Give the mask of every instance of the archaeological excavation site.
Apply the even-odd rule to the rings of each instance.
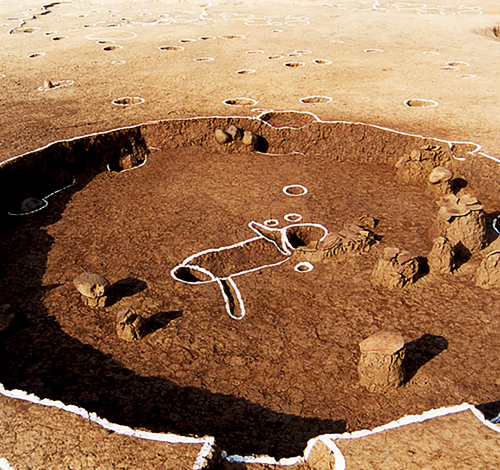
[[[500,123],[498,88],[500,11],[495,1],[477,0],[418,4],[384,0],[319,0],[235,2],[228,0],[70,0],[45,4],[33,0],[0,4],[0,470],[277,470],[489,470],[500,467]]]

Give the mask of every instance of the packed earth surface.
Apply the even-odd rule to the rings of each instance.
[[[375,428],[408,415],[469,403],[490,421],[499,414],[500,297],[497,289],[476,283],[479,265],[500,248],[496,221],[500,214],[498,116],[493,61],[498,61],[500,12],[486,2],[414,6],[385,2],[296,2],[292,16],[282,1],[257,16],[247,4],[166,2],[120,4],[115,2],[28,4],[24,15],[0,6],[3,51],[0,129],[1,177],[0,304],[14,314],[0,332],[0,380],[4,388],[79,407],[112,423],[146,432],[216,438],[210,455],[200,443],[163,444],[116,433],[64,411],[1,396],[0,468],[267,468],[266,464],[223,457],[265,455],[277,461],[302,455],[311,438]],[[467,409],[457,416],[435,418],[433,425],[390,431],[337,444],[350,469],[401,468],[424,468],[425,462],[440,462],[440,468],[492,468],[499,459],[498,436]],[[434,273],[426,261],[436,236],[444,235],[439,200],[444,194],[428,181],[427,156],[431,154],[453,173],[455,195],[480,201],[486,229],[481,249],[459,256],[451,274]],[[400,388],[370,391],[358,382],[359,343],[378,331],[396,331],[405,338],[405,380]],[[370,243],[363,251],[321,259],[304,258],[304,249],[319,246],[322,235],[341,233],[347,225],[370,219]],[[420,265],[413,282],[399,289],[376,284],[373,269],[392,247],[410,252]],[[106,276],[112,286],[104,307],[86,306],[72,281],[86,271]],[[117,317],[132,307],[144,320],[144,338],[127,342],[117,335]],[[296,468],[342,468],[330,447],[320,442]],[[431,33],[440,19],[443,28],[433,37],[422,34],[415,43],[401,32],[408,23]],[[467,442],[477,437],[464,454],[446,453],[447,441]],[[336,34],[320,23],[319,7],[327,11]],[[470,37],[457,43],[453,28],[459,23]],[[403,60],[418,55],[411,78]],[[389,450],[390,457],[376,461],[377,445]],[[244,136],[220,140],[233,126]],[[374,20],[382,18],[396,29],[392,34]],[[290,239],[289,253],[279,243],[284,232]],[[28,200],[45,206],[25,211]]]

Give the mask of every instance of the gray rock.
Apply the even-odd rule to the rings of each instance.
[[[243,144],[247,145],[248,146],[256,146],[258,141],[258,136],[250,131],[245,131],[243,135],[242,140]]]
[[[238,140],[242,139],[243,135],[243,131],[236,126],[234,125],[230,125],[225,131],[226,133],[230,135],[233,140]]]
[[[108,280],[102,276],[91,272],[85,272],[76,278],[73,282],[75,286],[80,293],[85,304],[91,307],[105,307],[107,300],[107,294],[110,288],[110,284]]]
[[[27,213],[32,212],[43,207],[46,204],[42,200],[34,198],[26,198],[22,203],[20,209],[22,213]]]
[[[130,307],[121,310],[117,313],[116,322],[116,329],[118,337],[126,341],[136,341],[142,339],[147,333],[147,327],[145,319],[137,314],[134,308]]]
[[[226,132],[222,130],[218,129],[215,132],[215,137],[218,143],[223,144],[225,144],[231,141],[232,139],[230,135]]]

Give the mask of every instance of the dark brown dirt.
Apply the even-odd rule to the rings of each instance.
[[[154,431],[215,436],[218,444],[230,454],[268,454],[278,458],[301,454],[309,438],[321,434],[375,427],[407,414],[464,402],[481,403],[498,400],[498,383],[492,382],[498,368],[500,294],[474,287],[470,271],[447,277],[423,277],[405,290],[387,290],[370,286],[370,272],[386,246],[396,246],[424,256],[433,245],[429,232],[438,212],[432,195],[423,187],[400,184],[391,165],[337,162],[327,156],[314,154],[274,157],[252,153],[233,154],[193,145],[164,151],[152,151],[145,166],[129,172],[97,174],[94,178],[79,176],[76,185],[50,198],[49,208],[30,216],[4,219],[0,249],[3,262],[1,304],[10,303],[19,314],[2,334],[0,381],[8,388],[18,388],[46,397],[81,406],[113,422]],[[380,221],[376,231],[382,241],[367,254],[341,263],[319,264],[309,273],[294,272],[292,262],[236,277],[248,313],[241,322],[227,316],[220,291],[215,283],[191,286],[172,279],[169,271],[190,255],[206,249],[229,245],[256,236],[246,224],[276,217],[284,227],[284,214],[302,213],[304,222],[320,223],[333,231],[367,213]],[[380,329],[401,331],[407,343],[408,383],[397,391],[371,394],[357,384],[358,342]],[[117,294],[114,304],[102,310],[84,307],[71,281],[84,271],[94,271],[110,279]],[[114,319],[118,310],[129,305],[149,320],[150,334],[138,343],[126,343],[117,338]],[[303,184],[310,192],[302,197],[286,196],[281,189],[288,184]],[[483,201],[488,213],[494,209],[492,201]]]

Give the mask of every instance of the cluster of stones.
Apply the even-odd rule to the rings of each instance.
[[[234,142],[240,142],[244,145],[252,149],[256,148],[259,139],[257,135],[250,131],[246,130],[245,131],[239,128],[233,124],[228,127],[224,130],[218,128],[215,132],[215,138],[219,144],[223,145],[230,144]]]
[[[375,218],[368,216],[363,216],[353,223],[346,223],[341,231],[330,233],[321,241],[296,248],[293,254],[294,261],[322,262],[337,260],[347,257],[367,253],[376,242],[375,234],[373,231],[376,225]]]
[[[402,156],[396,164],[397,174],[400,179],[404,182],[425,182],[431,173],[436,167],[440,167],[444,168],[451,160],[450,152],[445,150],[438,145],[422,145],[419,149],[415,149],[408,155]]]
[[[416,256],[408,251],[393,247],[386,247],[382,257],[375,266],[371,276],[371,281],[374,286],[379,286],[393,288],[402,288],[414,282],[419,269],[419,263]]]

